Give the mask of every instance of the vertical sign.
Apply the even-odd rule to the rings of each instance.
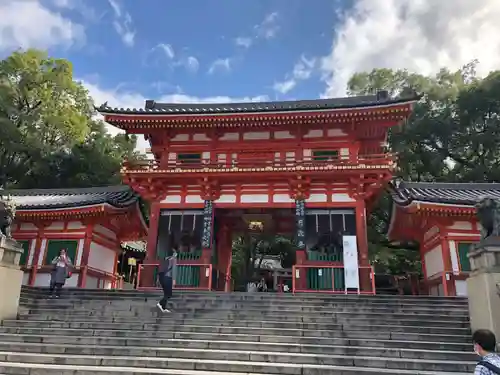
[[[305,226],[305,200],[295,200],[296,208],[295,214],[296,218],[296,241],[297,249],[302,250],[306,249]]]
[[[213,202],[210,200],[205,200],[204,203],[203,233],[202,236],[202,249],[210,249],[212,246],[212,238],[213,216]]]
[[[345,289],[355,289],[359,290],[359,278],[358,257],[357,238],[354,236],[345,235],[342,237],[343,245],[344,274],[345,278]]]

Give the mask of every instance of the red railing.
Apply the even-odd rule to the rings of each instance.
[[[176,270],[176,278],[174,281],[174,289],[183,290],[212,290],[213,286],[213,281],[212,277],[213,273],[213,266],[210,264],[190,263],[184,262],[182,264],[178,264]],[[140,264],[138,268],[137,281],[137,289],[146,290],[155,290],[161,288],[158,278],[158,274],[159,262],[154,263]],[[141,280],[147,278],[147,283],[152,285],[142,285]]]
[[[102,289],[123,289],[123,279],[118,275],[110,273],[88,266],[84,266],[80,267],[79,271],[84,279],[83,280],[82,287],[85,288],[86,284],[86,280],[87,276],[96,278],[97,282],[97,288]]]
[[[236,172],[242,172],[248,169],[273,169],[277,168],[292,169],[313,169],[317,168],[322,169],[334,169],[338,166],[373,165],[391,165],[396,159],[395,155],[387,154],[373,154],[369,155],[360,155],[356,157],[333,157],[326,160],[315,158],[307,158],[299,159],[291,158],[279,161],[273,160],[262,160],[257,157],[250,160],[246,159],[223,162],[211,162],[207,160],[196,159],[191,161],[170,160],[165,162],[161,162],[156,160],[144,160],[124,163],[124,167],[127,171],[134,172],[143,172],[166,171],[174,170],[181,172],[184,170],[207,169],[212,169]]]
[[[367,266],[359,267],[359,287],[354,290],[345,288],[344,266],[338,265],[295,265],[292,269],[292,293],[320,293],[343,294],[367,294],[372,295],[376,294],[374,271],[371,266]]]

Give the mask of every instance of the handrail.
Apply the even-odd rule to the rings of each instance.
[[[212,162],[208,160],[200,160],[186,161],[170,160],[165,162],[161,162],[157,160],[142,160],[131,162],[127,161],[123,163],[124,169],[130,171],[152,170],[191,169],[201,169],[205,168],[212,169],[229,169],[233,170],[249,168],[286,168],[297,167],[308,168],[321,167],[325,168],[346,165],[361,165],[392,164],[397,158],[391,154],[369,154],[367,155],[361,155],[354,157],[333,157],[326,160],[321,160],[317,158],[305,158],[299,159],[291,158],[283,160],[262,160],[257,157],[251,160],[246,159],[240,160]]]

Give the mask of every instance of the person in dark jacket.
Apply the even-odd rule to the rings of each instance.
[[[53,267],[51,274],[50,289],[50,297],[54,297],[54,293],[56,298],[60,297],[61,290],[67,279],[70,275],[72,264],[71,260],[68,256],[65,249],[61,249],[59,255],[53,259],[51,263]]]
[[[172,297],[172,291],[175,278],[176,274],[177,260],[177,252],[174,248],[172,255],[168,256],[160,263],[159,270],[159,281],[161,286],[163,290],[163,298],[158,302],[157,306],[160,311],[165,312],[171,312],[167,308],[167,304],[168,300]]]

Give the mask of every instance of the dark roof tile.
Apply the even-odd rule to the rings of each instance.
[[[500,199],[500,183],[442,183],[420,182],[405,182],[393,181],[389,186],[389,190],[395,203],[402,206],[408,205],[415,201],[423,202],[472,206],[476,204],[480,198],[485,196]]]
[[[75,208],[103,204],[108,204],[117,208],[125,208],[135,204],[138,200],[138,195],[133,192],[128,186],[109,186],[107,187],[81,188],[65,189],[30,189],[8,190],[0,190],[0,196],[5,198],[9,196],[14,200],[17,205],[17,209],[22,210]]]
[[[380,93],[377,95],[371,95],[324,99],[308,100],[265,102],[223,103],[205,103],[201,104],[187,103],[158,103],[153,100],[146,100],[145,107],[140,109],[122,108],[112,108],[106,103],[97,108],[100,113],[131,114],[135,113],[142,114],[166,115],[193,114],[232,113],[250,113],[273,112],[308,111],[327,109],[357,108],[404,103],[420,99],[416,95],[412,97],[393,99]]]

